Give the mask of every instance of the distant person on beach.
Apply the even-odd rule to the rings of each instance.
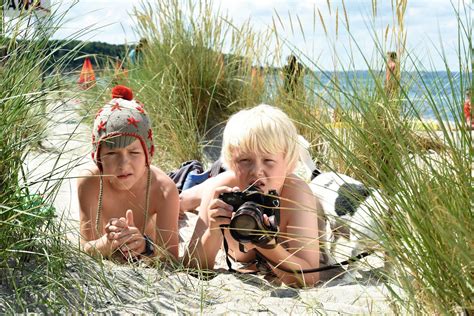
[[[131,90],[123,86],[116,86],[112,91],[112,100],[99,110],[94,121],[92,136],[92,156],[96,166],[84,172],[78,180],[78,192],[80,211],[80,222],[81,244],[84,251],[92,255],[101,255],[106,258],[135,261],[147,257],[167,258],[176,259],[178,255],[178,227],[179,199],[176,185],[164,172],[151,164],[154,148],[150,121],[142,105],[135,101]]]
[[[128,72],[124,65],[124,63],[120,58],[118,55],[115,59],[114,72],[113,79],[112,77],[112,82],[116,85],[121,83],[127,79],[128,77]]]
[[[463,108],[466,124],[467,128],[473,130],[474,128],[474,120],[472,120],[472,113],[471,102],[470,89],[466,90],[465,99]]]
[[[4,65],[5,64],[8,57],[8,50],[6,45],[2,45],[1,47],[0,45],[0,67]]]
[[[148,42],[146,38],[141,38],[136,47],[131,50],[128,55],[129,59],[131,65],[135,65],[138,64],[143,57],[143,53],[147,46],[148,46]]]
[[[273,273],[285,284],[311,286],[319,280],[319,273],[293,273],[302,269],[317,268],[319,264],[318,221],[315,209],[316,202],[307,183],[292,173],[299,158],[298,136],[296,128],[288,116],[278,108],[263,104],[253,108],[239,111],[230,118],[224,130],[221,158],[228,170],[204,182],[198,220],[184,260],[185,264],[195,268],[210,269],[214,267],[217,253],[223,244],[226,250],[228,244],[228,256],[239,262],[250,263],[257,260],[257,266],[266,268],[268,273]],[[242,216],[247,208],[251,208],[256,205],[245,204],[233,210],[229,196],[246,194],[253,192],[251,196],[264,196],[272,201],[272,212],[279,212],[278,218],[268,214],[261,216],[255,215],[257,219],[246,224],[249,217]],[[252,225],[257,222],[276,233],[267,235],[264,230],[256,229]],[[238,229],[232,226],[237,224],[245,226]],[[243,239],[236,237],[236,231]],[[280,204],[274,202],[275,197]]]
[[[287,59],[287,65],[283,68],[284,78],[284,87],[286,92],[290,94],[295,95],[300,77],[302,76],[303,66],[297,60],[296,56],[290,54]]]
[[[262,66],[252,66],[251,69],[251,84],[254,91],[261,91],[264,86],[265,80],[265,75],[264,70]]]
[[[389,98],[394,97],[397,93],[399,91],[400,77],[399,61],[398,61],[396,52],[391,51],[387,53],[386,67],[385,86],[385,90]]]

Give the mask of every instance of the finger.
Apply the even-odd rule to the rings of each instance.
[[[267,215],[265,214],[263,214],[263,219],[264,223],[267,227],[271,226],[270,220],[269,219]]]
[[[223,225],[227,226],[230,224],[231,220],[230,218],[222,216],[218,216],[220,217],[215,217],[210,219],[210,224],[211,222],[212,226],[219,226]]]
[[[231,188],[227,186],[220,186],[222,187],[217,187],[214,192],[214,198],[217,198],[220,194],[224,193],[228,193],[232,192],[232,188]]]
[[[209,210],[209,217],[213,218],[218,217],[222,217],[229,218],[229,220],[232,216],[232,211],[225,207],[216,207]]]
[[[233,210],[233,206],[227,203],[220,199],[213,199],[210,204],[209,207],[210,209],[214,209],[221,208],[228,211],[232,212]]]
[[[127,221],[126,217],[120,217],[119,220],[120,222],[124,223],[125,226],[128,227],[127,222]]]
[[[111,239],[116,239],[121,237],[121,236],[129,234],[128,230],[130,229],[126,228],[113,226],[109,226],[107,233],[108,238]]]
[[[114,238],[114,240],[116,240],[121,243],[125,243],[130,240],[134,238],[134,233],[128,229],[127,229],[125,230],[124,230],[119,233],[115,233]]]
[[[125,218],[124,219],[123,217],[118,219],[116,218],[111,219],[108,224],[109,226],[113,226],[121,228],[126,228],[127,226],[127,224]]]
[[[115,218],[111,218],[107,223],[105,226],[105,229],[107,233],[108,231],[110,226],[113,226],[112,222],[115,220],[118,220]]]
[[[232,213],[232,212],[222,208],[216,208],[218,209],[214,209],[210,210],[209,216],[210,216],[209,220],[216,225],[226,225],[230,224]]]
[[[111,225],[107,228],[106,232],[110,233],[114,232],[115,233],[120,233],[122,231],[127,229],[126,227],[122,227]]]
[[[135,227],[134,220],[133,211],[130,209],[129,208],[126,212],[126,222],[129,227]]]

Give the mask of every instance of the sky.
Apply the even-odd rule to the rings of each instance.
[[[222,13],[227,13],[235,25],[240,25],[250,18],[251,24],[254,30],[264,30],[273,25],[272,21],[276,20],[278,32],[290,45],[279,50],[282,64],[293,48],[299,50],[296,56],[306,56],[305,63],[311,63],[317,68],[330,70],[354,63],[353,69],[367,69],[367,64],[362,55],[371,60],[375,56],[380,56],[380,52],[374,46],[374,36],[383,37],[386,29],[395,26],[390,0],[378,0],[376,20],[372,19],[372,0],[344,0],[349,23],[351,38],[344,29],[344,16],[340,0],[213,0],[214,8]],[[439,56],[442,46],[449,66],[452,70],[459,69],[458,51],[458,25],[452,1],[456,7],[459,1],[472,7],[471,0],[409,0],[405,17],[405,27],[407,31],[407,46],[412,58],[421,60],[427,69],[445,69],[443,61]],[[83,40],[99,41],[117,44],[134,44],[140,36],[135,31],[135,19],[131,14],[134,8],[144,2],[152,4],[159,0],[142,1],[138,0],[79,0],[68,12],[62,27],[53,37],[64,38],[88,26],[94,30],[79,38]],[[71,0],[60,1],[59,11],[64,10],[72,4]],[[386,41],[382,50],[386,51],[394,49],[393,42]],[[339,16],[338,35],[336,40],[335,22],[336,10]],[[319,17],[320,12],[328,32],[326,34]],[[59,3],[52,0],[53,6]],[[331,2],[331,11],[327,6]],[[292,31],[290,20],[294,26]]]

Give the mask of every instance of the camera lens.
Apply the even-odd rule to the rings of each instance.
[[[233,225],[232,225],[237,234],[243,237],[247,237],[253,234],[255,234],[255,230],[258,229],[257,223],[253,217],[245,214],[241,214],[243,215],[238,216],[233,219]]]

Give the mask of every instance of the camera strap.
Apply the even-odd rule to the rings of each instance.
[[[230,261],[228,252],[229,248],[228,243],[225,237],[224,228],[228,227],[228,225],[221,225],[221,232],[223,237],[223,241],[224,249],[226,257],[226,261],[228,268],[229,271],[232,272],[237,272],[232,267],[231,261]],[[240,248],[240,242],[239,244],[239,250]]]
[[[228,243],[225,236],[224,229],[225,228],[229,226],[225,225],[222,225],[221,227],[221,231],[223,238],[223,244],[226,257],[226,263],[228,267],[228,271],[231,272],[233,272],[244,273],[244,272],[236,271],[236,270],[232,268],[232,264],[229,258],[228,249],[229,251]],[[245,249],[243,244],[239,242],[239,251],[240,251],[244,253],[248,252]],[[256,273],[254,272],[245,272],[247,273]],[[257,251],[257,255],[259,254]]]
[[[319,272],[325,271],[341,267],[360,260],[368,256],[373,253],[373,251],[361,253],[355,256],[351,257],[346,260],[331,265],[323,266],[318,268],[306,269],[297,270],[287,269],[282,267],[278,264],[270,260],[257,250],[256,250],[259,255],[274,267],[285,272],[290,273],[295,273],[299,274]]]

